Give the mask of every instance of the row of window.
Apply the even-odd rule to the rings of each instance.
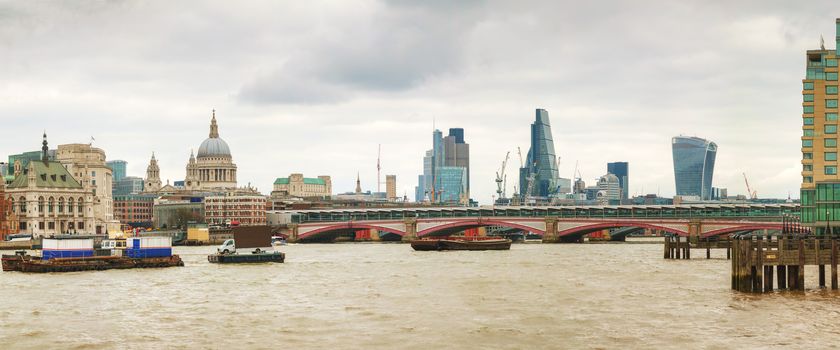
[[[836,134],[837,132],[837,125],[835,124],[831,124],[827,125],[824,125],[824,133],[827,134]],[[804,125],[813,125],[813,118],[804,118]],[[809,129],[805,129],[807,130],[804,130],[804,136],[813,136],[813,130]]]
[[[824,160],[827,161],[837,161],[837,152],[825,152],[824,155]],[[803,159],[804,159],[808,160],[813,159],[813,153],[808,152],[804,152],[806,153],[803,153]]]
[[[825,85],[825,94],[838,94],[838,86],[834,85]],[[814,90],[814,86],[813,82],[806,82],[802,88],[807,91]],[[804,102],[814,102],[814,94],[804,94]]]
[[[828,121],[837,121],[838,119],[838,113],[831,112],[833,113],[826,113],[825,116],[825,120]],[[814,125],[814,117],[805,117],[803,123],[805,125]],[[806,135],[804,136],[813,136],[813,130],[805,130]]]
[[[837,175],[837,166],[825,166],[824,169],[824,174],[827,175]],[[805,172],[809,172],[813,170],[813,165],[808,164],[804,164],[806,165],[803,165],[803,171]],[[811,181],[807,181],[805,182],[809,182]]]
[[[824,139],[824,147],[837,147],[837,139],[835,138],[826,138],[828,139]],[[805,148],[809,148],[813,147],[813,140],[807,139],[803,140],[802,141],[802,147]]]
[[[825,107],[828,108],[837,108],[838,106],[838,100],[836,99],[826,99],[825,102]],[[814,106],[812,105],[806,105],[808,106],[803,106],[803,113],[808,114],[813,114],[814,112]],[[805,103],[806,102],[813,102],[813,95],[810,95],[812,97],[810,97],[810,101],[807,100],[807,96],[809,96],[809,95],[803,95],[806,99]]]
[[[826,72],[821,68],[808,68],[806,72],[806,79],[813,80],[817,80],[838,81],[838,72]]]

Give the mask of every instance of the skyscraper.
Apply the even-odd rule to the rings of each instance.
[[[676,189],[676,195],[681,196],[696,196],[703,200],[709,200],[711,197],[711,188],[715,161],[717,149],[717,145],[713,142],[701,138],[677,136],[672,138],[672,148]]]
[[[556,161],[556,157],[549,119],[547,110],[541,109],[536,109],[536,121],[531,126],[531,139],[530,148],[527,155],[525,167],[520,168],[520,192],[523,197],[533,196],[540,197],[547,197],[557,192],[558,187],[557,183],[559,175]],[[530,186],[531,192],[528,194],[530,178],[533,176],[533,184]]]
[[[836,22],[837,47],[833,50],[827,50],[823,46],[816,50],[806,50],[806,75],[802,81],[803,132],[801,138],[802,163],[801,206],[801,219],[804,225],[812,227],[816,234],[825,234],[827,225],[831,227],[830,233],[838,233],[840,230],[834,228],[840,225],[840,206],[834,203],[840,199],[840,177],[838,173],[838,63],[840,57],[840,17]]]
[[[620,186],[621,194],[620,199],[629,199],[629,164],[626,162],[613,162],[607,164],[607,172],[614,175],[618,178]]]
[[[427,151],[424,160],[424,173],[418,177],[418,185],[415,192],[415,198],[418,202],[422,201],[427,197],[432,203],[456,203],[467,204],[469,199],[469,145],[464,140],[464,130],[460,128],[452,128],[449,132],[449,136],[443,137],[443,133],[437,129],[433,131],[432,149]]]

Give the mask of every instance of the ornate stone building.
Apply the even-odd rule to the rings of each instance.
[[[83,181],[86,175],[89,179],[90,185],[93,196],[93,214],[95,221],[95,232],[100,233],[120,231],[119,221],[114,216],[113,199],[112,195],[113,179],[112,170],[107,164],[105,151],[90,144],[66,144],[58,146],[56,153],[56,160],[62,164],[73,176],[78,181]]]
[[[18,160],[15,165],[15,178],[6,189],[6,194],[19,221],[18,224],[20,232],[41,236],[65,233],[87,234],[104,233],[105,229],[102,225],[96,225],[94,214],[94,195],[91,174],[85,171],[79,172],[79,180],[67,169],[71,166],[49,160],[46,135],[44,134],[41,160],[30,161],[25,169]]]
[[[186,173],[184,185],[188,191],[206,191],[230,189],[235,189],[237,185],[236,175],[237,171],[237,167],[233,162],[229,147],[225,141],[219,137],[219,132],[214,110],[212,116],[210,127],[209,137],[203,141],[199,147],[197,155],[190,154],[190,158],[186,167]]]
[[[149,164],[147,168],[146,177],[144,183],[144,192],[154,193],[158,192],[161,188],[162,184],[160,178],[160,169],[157,163],[154,153],[152,153],[151,159]]]

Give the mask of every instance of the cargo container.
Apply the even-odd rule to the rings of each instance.
[[[209,242],[210,238],[209,237],[209,227],[189,227],[187,230],[187,239],[192,241],[192,240],[200,242]]]
[[[80,239],[74,238],[61,239],[47,238],[42,239],[42,260],[48,260],[54,258],[85,257],[89,257],[94,255],[94,240],[91,238],[84,238]]]
[[[126,242],[125,256],[132,258],[141,258],[164,257],[172,256],[172,238],[165,236],[147,236],[145,237],[132,237],[127,239]]]

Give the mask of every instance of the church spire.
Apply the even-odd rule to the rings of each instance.
[[[212,114],[212,116],[210,128],[210,132],[209,137],[212,138],[217,138],[219,137],[218,128],[215,115],[215,109],[213,109]]]
[[[356,194],[360,194],[362,191],[360,184],[360,177],[358,171],[357,173],[356,188],[355,190]]]
[[[49,149],[48,147],[47,136],[44,130],[42,145],[42,160],[45,164],[49,162],[49,158],[48,153]]]

